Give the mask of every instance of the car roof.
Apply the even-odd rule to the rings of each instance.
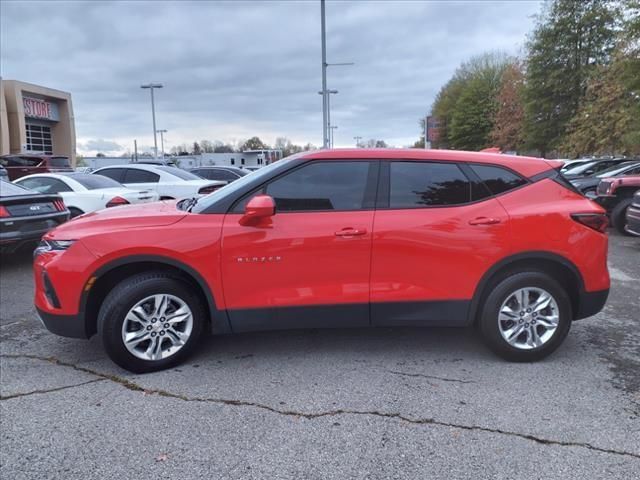
[[[145,164],[135,163],[133,164],[126,164],[110,165],[98,168],[91,174],[94,174],[99,171],[104,169],[113,168],[130,168],[135,169],[146,170],[150,171],[157,172],[157,167],[161,166],[165,166],[167,165]]]
[[[298,153],[292,157],[308,159],[326,159],[333,160],[370,159],[421,160],[463,162],[499,165],[510,168],[526,176],[534,175],[548,170],[552,168],[561,168],[562,162],[535,157],[531,157],[483,152],[476,152],[456,150],[448,150],[405,148],[392,149],[376,148],[350,148],[344,149],[318,150]]]

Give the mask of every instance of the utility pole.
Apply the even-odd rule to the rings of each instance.
[[[338,129],[338,126],[331,125],[330,127],[329,125],[330,133],[330,148],[334,148],[334,130]]]
[[[151,94],[152,117],[153,121],[154,143],[154,158],[157,159],[158,155],[157,141],[156,130],[155,107],[154,98],[154,89],[158,88],[163,88],[163,85],[158,83],[148,83],[150,84],[141,85],[141,88],[150,90]]]
[[[164,143],[163,134],[167,132],[167,130],[165,129],[161,129],[156,131],[159,133],[160,133],[161,139],[161,147],[162,157],[164,160],[165,154],[164,147]]]
[[[425,121],[424,140],[424,149],[428,149],[428,116],[429,115],[425,116]]]
[[[137,162],[138,162],[138,156],[137,143],[137,139],[134,139],[134,161]]]
[[[360,140],[364,137],[360,136],[354,136],[353,139],[356,140],[356,148],[360,148]]]

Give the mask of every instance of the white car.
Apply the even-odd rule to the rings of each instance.
[[[146,164],[126,164],[105,167],[95,170],[92,174],[103,175],[131,188],[142,188],[156,191],[159,195],[161,200],[195,197],[208,194],[224,186],[228,182],[207,180],[179,168],[170,166]]]
[[[19,178],[13,182],[26,188],[42,193],[55,193],[60,195],[63,199],[70,212],[72,217],[102,209],[115,206],[159,201],[159,195],[153,190],[130,189],[107,177],[82,173],[69,172],[59,174],[47,173],[30,175]]]

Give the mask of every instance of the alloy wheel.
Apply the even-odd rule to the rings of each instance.
[[[553,336],[558,327],[560,317],[558,305],[554,297],[547,291],[541,288],[533,287],[519,289],[509,294],[499,310],[498,321],[499,329],[502,336],[512,347],[523,350],[528,350],[540,347],[548,342]]]
[[[147,297],[136,303],[128,312],[122,326],[122,341],[129,352],[138,358],[149,361],[157,361],[170,357],[180,350],[189,340],[193,327],[193,314],[187,303],[178,297],[167,294],[155,294]]]

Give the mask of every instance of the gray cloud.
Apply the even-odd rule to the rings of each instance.
[[[165,87],[157,93],[158,128],[167,128],[167,145],[205,138],[229,141],[258,134],[269,142],[283,134],[298,142],[321,143],[320,55],[319,2],[70,2],[3,2],[0,24],[1,68],[4,78],[15,78],[72,92],[79,144],[88,145],[90,140],[109,138],[128,149],[135,137],[139,143],[153,144],[149,94],[138,86],[149,81],[161,81]],[[336,144],[353,145],[352,137],[381,138],[396,146],[411,143],[419,134],[418,119],[427,112],[437,91],[463,60],[490,49],[518,53],[533,22],[530,16],[539,11],[540,2],[436,2],[328,1],[327,6],[328,62],[354,61],[355,67],[329,67],[329,86],[341,92],[332,99],[332,118],[337,125]]]
[[[113,141],[98,139],[94,140],[89,140],[77,146],[83,151],[112,152],[119,152],[124,150],[123,146]]]

